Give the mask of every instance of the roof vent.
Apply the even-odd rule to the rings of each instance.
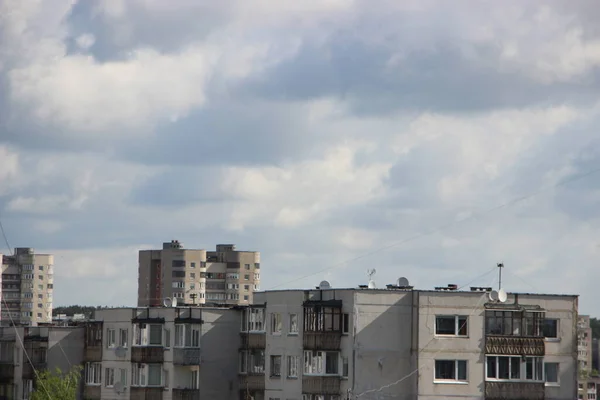
[[[458,285],[454,284],[448,284],[447,287],[435,287],[435,290],[442,291],[454,291],[458,290]]]
[[[331,289],[331,285],[330,284],[328,281],[324,280],[323,282],[322,280],[317,288],[317,289],[322,290],[326,290]]]

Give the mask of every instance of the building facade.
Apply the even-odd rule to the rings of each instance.
[[[590,324],[590,317],[586,315],[579,315],[577,326],[577,348],[578,388],[578,399],[582,400],[586,399],[593,400],[597,399],[597,388],[600,387],[600,377],[593,364],[594,356],[594,342],[592,336],[592,330]]]
[[[159,308],[129,308],[96,310],[94,320],[87,323],[85,338],[84,399],[153,399],[192,400],[201,399],[228,400],[236,397],[239,390],[237,361],[240,338],[239,331],[241,312],[234,308],[188,307],[163,307]]]
[[[16,248],[13,256],[2,255],[2,287],[0,308],[2,325],[6,326],[11,324],[35,326],[40,323],[52,323],[53,291],[53,279],[54,257],[48,254],[36,254],[32,248]]]
[[[252,251],[237,251],[233,244],[221,244],[216,246],[216,251],[185,249],[179,241],[163,242],[163,250],[143,250],[139,252],[138,293],[138,306],[162,306],[165,298],[174,298],[181,304],[225,304],[229,305],[252,304],[253,292],[260,289],[260,253]]]
[[[240,360],[240,399],[293,399],[316,400],[369,399],[395,398],[400,399],[577,399],[577,353],[576,348],[577,296],[530,294],[509,294],[506,302],[490,301],[489,288],[475,288],[471,291],[430,291],[401,288],[381,289],[324,289],[313,290],[287,290],[256,293],[254,304],[246,309],[242,318]]]
[[[34,386],[35,376],[35,370],[41,370],[45,369],[56,370],[57,368],[66,373],[74,366],[80,366],[83,360],[84,344],[84,328],[75,326],[65,327],[52,326],[48,327],[15,327],[0,327],[0,399],[13,400],[29,399]]]

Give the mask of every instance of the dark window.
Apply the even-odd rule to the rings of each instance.
[[[314,307],[306,307],[304,311],[304,330],[309,332],[330,331],[341,331],[342,315],[340,308],[330,307],[324,307],[316,306]]]
[[[464,360],[435,360],[435,380],[452,380],[467,381],[467,362]]]
[[[486,311],[486,334],[493,335],[523,336],[534,337],[540,337],[542,334],[542,321],[544,317],[544,313],[538,312],[506,311]]]
[[[549,338],[558,338],[558,320],[556,319],[545,319],[543,323],[543,333],[544,337]]]
[[[467,316],[436,316],[436,335],[444,335],[463,336],[467,336],[468,329]]]
[[[343,316],[343,327],[342,332],[345,333],[349,333],[349,315],[348,313],[344,313]]]
[[[172,271],[172,277],[175,278],[185,278],[185,271]]]
[[[172,267],[175,268],[183,268],[187,265],[186,264],[185,260],[172,260]]]

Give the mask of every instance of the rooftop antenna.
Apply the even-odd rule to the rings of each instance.
[[[503,263],[499,263],[497,264],[499,276],[499,290],[503,289],[502,288],[502,268],[504,268],[504,267]]]
[[[376,288],[375,282],[372,279],[376,272],[376,269],[370,269],[366,271],[369,278],[368,287],[370,289],[372,289]]]

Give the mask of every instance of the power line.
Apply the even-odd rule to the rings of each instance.
[[[290,284],[346,265],[361,259],[392,248],[397,247],[423,237],[431,235],[442,231],[454,226],[516,204],[536,196],[544,192],[585,178],[600,172],[600,167],[588,171],[582,174],[565,179],[552,185],[547,186],[525,195],[513,199],[507,202],[490,208],[479,213],[474,213],[467,217],[437,227],[431,230],[420,233],[391,244],[379,248],[323,269],[282,283],[271,287],[265,290],[271,290],[282,286],[286,286]]]

